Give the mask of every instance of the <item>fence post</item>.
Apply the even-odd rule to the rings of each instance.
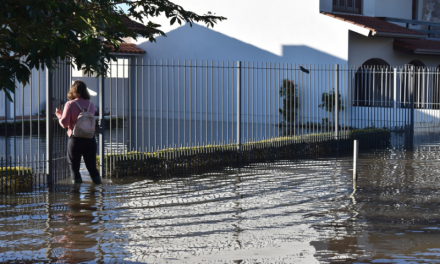
[[[357,180],[357,170],[358,156],[359,146],[359,142],[358,140],[354,140],[354,151],[353,156],[353,186],[356,186]]]
[[[242,157],[242,150],[241,131],[241,91],[242,85],[241,74],[242,66],[241,61],[238,61],[237,64],[237,161],[239,166],[241,165]]]
[[[6,92],[4,92],[5,96],[4,95],[5,103],[5,133],[4,137],[5,145],[5,158],[7,162],[8,152],[8,140],[7,125],[9,117],[8,107],[10,107],[9,100],[7,99]]]
[[[339,66],[337,63],[335,66],[335,106],[334,111],[335,109],[335,132],[336,146],[336,150],[339,150]]]
[[[414,128],[414,100],[415,80],[415,67],[413,66],[411,66],[410,75],[410,80],[411,78],[410,85],[411,90],[410,97],[411,102],[410,121],[409,138],[408,137],[409,146],[409,150],[412,150],[413,148]]]
[[[50,69],[46,66],[46,123],[46,174],[47,180],[45,181],[49,184],[53,182],[53,168],[52,164],[53,154],[53,128],[54,130],[53,118],[53,74]]]
[[[397,68],[394,68],[394,77],[393,75],[394,79],[393,81],[394,85],[394,99],[393,97],[394,104],[394,108],[396,112],[397,106]]]
[[[129,99],[129,138],[128,151],[132,151],[138,149],[136,134],[136,123],[138,122],[137,117],[136,110],[137,112],[136,105],[136,99],[137,101],[136,93],[137,85],[136,66],[137,68],[135,57],[131,56],[129,59],[128,71],[129,77],[129,95],[128,93]],[[136,142],[136,145],[133,143]],[[161,145],[163,145],[162,143],[161,141]]]
[[[100,173],[101,177],[104,177],[105,170],[104,169],[104,157],[105,151],[104,153],[105,129],[105,118],[104,114],[105,104],[105,78],[102,74],[99,78],[99,98],[98,96],[99,103],[98,101],[99,107],[99,160],[99,165]]]

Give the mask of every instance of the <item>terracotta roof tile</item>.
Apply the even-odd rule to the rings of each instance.
[[[395,39],[393,46],[394,49],[397,50],[409,53],[414,53],[414,51],[421,50],[436,51],[440,51],[440,41],[430,40],[408,39]]]
[[[144,31],[146,30],[146,26],[138,22],[137,22],[125,17],[123,17],[123,21],[126,26],[131,30],[134,32]]]
[[[139,48],[134,44],[128,43],[121,43],[119,47],[119,50],[117,51],[113,48],[111,49],[111,53],[122,54],[144,54],[147,52]]]
[[[322,13],[326,15],[346,22],[354,24],[358,26],[363,27],[375,32],[388,33],[403,34],[412,35],[427,36],[426,34],[391,23],[386,21],[379,18],[366,16],[357,15],[341,14],[337,14],[324,12]]]

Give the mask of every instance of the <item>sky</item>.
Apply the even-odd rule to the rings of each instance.
[[[128,9],[128,5],[126,4],[119,4],[121,5],[117,5],[122,8],[125,13],[127,13]]]

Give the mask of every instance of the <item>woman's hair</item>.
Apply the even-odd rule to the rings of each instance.
[[[77,98],[82,98],[88,100],[90,100],[90,95],[87,89],[87,88],[86,84],[82,81],[80,80],[76,80],[72,85],[70,88],[70,90],[67,96],[69,100],[74,100]]]

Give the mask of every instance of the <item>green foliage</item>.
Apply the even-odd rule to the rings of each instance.
[[[322,103],[317,106],[329,112],[333,112],[335,107],[335,90],[333,87],[332,91],[327,93],[327,92],[322,93],[321,97],[321,101]],[[344,110],[343,99],[342,101],[341,95],[342,94],[338,93],[338,110]]]
[[[69,0],[1,0],[0,5],[0,91],[5,91],[8,98],[12,101],[11,95],[15,90],[15,79],[24,85],[29,83],[31,69],[38,69],[47,67],[51,70],[56,69],[58,60],[66,60],[74,63],[88,74],[106,75],[109,61],[117,59],[110,52],[111,48],[118,49],[124,38],[131,38],[135,39],[139,36],[146,37],[151,43],[155,41],[156,36],[165,36],[164,32],[159,29],[160,25],[149,20],[162,15],[170,19],[170,24],[186,22],[191,25],[195,22],[200,22],[212,27],[218,22],[227,19],[220,16],[216,16],[209,12],[204,15],[199,15],[167,0],[89,0],[85,1]],[[129,17],[145,25],[144,27],[128,27],[126,22],[130,23]],[[128,5],[128,15],[118,6],[122,4]]]
[[[24,167],[0,167],[0,185],[1,183],[0,193],[13,193],[17,191],[28,191],[32,190],[32,169]]]
[[[290,124],[294,123],[296,119],[299,107],[299,100],[297,94],[297,85],[292,81],[288,79],[284,79],[281,86],[279,90],[279,94],[282,98],[283,102],[283,108],[279,109],[280,114],[282,114],[284,122]]]

